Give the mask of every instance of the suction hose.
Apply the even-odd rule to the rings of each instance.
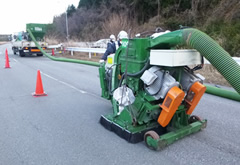
[[[207,85],[205,85],[207,88],[206,93],[212,94],[217,96],[226,98],[237,101],[240,101],[240,95],[237,93],[233,91],[223,89]]]
[[[53,57],[47,54],[41,47],[38,43],[33,35],[29,29],[27,29],[27,30],[35,44],[45,56],[51,59],[51,60],[63,62],[69,62],[83,64],[95,66],[99,67],[101,65],[97,62],[87,61],[72,59],[63,58],[59,58]]]
[[[201,55],[205,57],[232,86],[240,95],[240,67],[238,63],[232,59],[228,52],[227,52],[215,41],[206,34],[196,29],[190,28],[186,28],[188,29],[184,29],[171,32],[167,33],[155,38],[151,39],[150,44],[150,48],[153,49],[169,49],[178,45],[187,45],[195,49],[200,52]],[[213,94],[215,93],[210,93]]]
[[[182,35],[183,43],[190,46],[200,52],[200,54],[206,58],[222,75],[232,86],[240,95],[240,67],[238,63],[234,60],[232,58],[229,54],[229,53],[224,50],[219,44],[207,35],[199,30],[190,28],[191,29],[185,29],[182,31]]]

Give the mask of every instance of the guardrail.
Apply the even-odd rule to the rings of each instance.
[[[235,60],[240,66],[240,58],[238,57],[232,57],[234,61]],[[204,58],[204,64],[211,64],[208,60]]]
[[[106,49],[104,48],[88,48],[72,47],[68,47],[64,50],[70,51],[72,56],[73,56],[73,53],[74,51],[79,52],[85,52],[89,53],[89,57],[91,60],[91,53],[101,53],[101,54],[105,53]],[[63,45],[61,44],[57,44],[59,45],[49,45],[48,48],[62,48]],[[233,57],[233,58],[240,66],[240,57]],[[206,64],[210,64],[210,62],[204,58],[204,63]]]
[[[53,49],[62,48],[63,46],[63,44],[61,43],[57,45],[49,45],[48,47],[49,49]]]
[[[233,57],[233,58],[240,66],[240,58],[238,57]]]
[[[85,52],[89,53],[89,57],[91,60],[92,54],[93,53],[101,53],[101,54],[105,53],[106,49],[104,48],[89,48],[73,47],[69,47],[65,48],[65,50],[63,47],[63,44],[59,44],[57,45],[49,45],[48,48],[50,49],[54,49],[56,50],[58,48],[64,49],[64,50],[64,51],[66,50],[71,52],[71,56],[73,56],[73,52],[75,51],[76,52]]]
[[[88,52],[89,53],[89,57],[91,60],[91,53],[101,53],[101,54],[105,53],[106,49],[102,48],[84,48],[72,47],[68,47],[64,50],[70,51],[72,56],[73,56],[73,53],[74,51],[79,52]]]

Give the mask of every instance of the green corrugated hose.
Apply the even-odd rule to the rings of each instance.
[[[207,35],[204,33],[196,29],[184,29],[183,32],[183,42],[186,44],[199,51],[201,55],[205,57],[221,74],[232,86],[240,95],[240,67],[238,63],[234,60],[232,58],[229,54],[229,53],[224,50],[219,44]]]
[[[212,94],[218,96],[226,98],[237,101],[240,101],[240,95],[237,93],[236,92],[223,89],[207,85],[205,85],[207,88],[206,93]]]
[[[183,44],[189,45],[197,50],[220,72],[238,93],[235,92],[222,89],[209,86],[206,86],[207,88],[206,92],[215,95],[227,98],[238,101],[240,101],[240,94],[239,96],[240,90],[240,67],[222,47],[217,44],[214,40],[204,33],[196,29],[186,29],[178,31],[171,33],[177,33],[172,36],[173,40],[176,39],[177,44]],[[27,29],[32,39],[44,55],[51,59],[56,61],[67,62],[77,63],[91,65],[100,67],[100,63],[80,60],[53,57],[47,54],[40,46],[37,42],[29,29]],[[152,40],[152,48],[160,43],[158,42],[153,42]],[[183,40],[180,41],[181,36]],[[167,36],[167,34],[162,36]],[[182,37],[181,35],[182,32]]]
[[[47,54],[41,47],[38,43],[33,35],[29,29],[27,29],[27,30],[30,35],[30,36],[38,48],[39,49],[40,49],[43,54],[52,60],[57,61],[65,62],[69,62],[83,64],[95,66],[99,67],[101,65],[97,62],[87,61],[72,59],[63,58],[59,58],[53,57]]]
[[[218,88],[214,88],[207,86],[206,92],[212,94],[231,99],[235,100],[239,100],[240,95],[240,67],[237,62],[233,60],[229,54],[214,40],[204,33],[196,29],[188,28],[189,29],[184,29],[171,32],[160,36],[150,40],[150,49],[168,49],[174,47],[178,45],[188,45],[200,52],[223,76],[232,86],[238,93],[232,92],[233,91],[223,90]]]

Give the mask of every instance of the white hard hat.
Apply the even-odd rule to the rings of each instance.
[[[120,31],[118,35],[118,39],[123,39],[124,38],[128,39],[128,35],[126,31]]]
[[[117,39],[115,37],[112,33],[112,36],[111,34],[109,38],[114,41]]]

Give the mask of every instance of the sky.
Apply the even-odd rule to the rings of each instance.
[[[16,32],[25,31],[26,31],[26,24],[29,23],[52,23],[54,16],[57,16],[66,11],[67,7],[72,4],[76,7],[77,7],[80,0],[1,0],[0,5],[0,34],[12,34]]]

